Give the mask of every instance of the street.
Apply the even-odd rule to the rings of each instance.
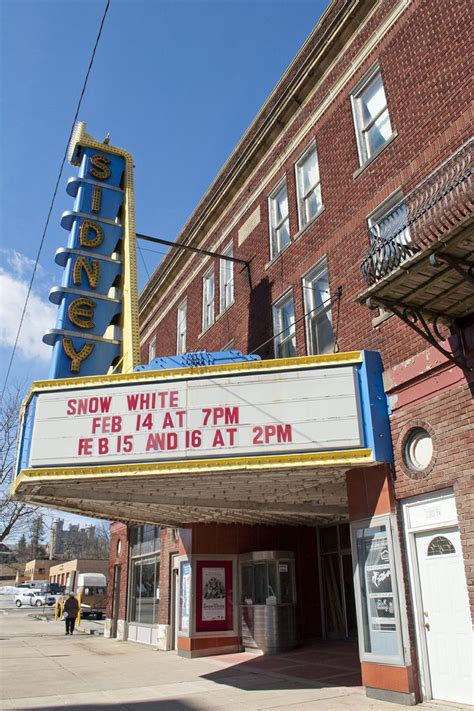
[[[50,622],[54,622],[55,615],[55,611],[54,607],[35,607],[24,605],[17,607],[14,601],[14,595],[5,595],[0,597],[0,618],[11,617],[11,623],[17,620],[22,620],[30,618]],[[81,630],[88,634],[103,634],[104,624],[104,620],[96,620],[93,616],[89,619],[85,619],[81,620]]]
[[[63,623],[55,622],[53,610],[39,611],[15,607],[12,599],[0,599],[1,670],[0,675],[2,695],[0,709],[33,709],[40,710],[67,708],[76,711],[99,709],[113,711],[204,711],[256,711],[262,709],[304,711],[395,710],[403,707],[367,699],[362,688],[357,686],[346,687],[327,684],[322,685],[303,679],[296,679],[279,670],[278,659],[246,654],[203,658],[191,660],[179,657],[173,652],[158,652],[151,646],[120,642],[90,632],[97,631],[102,623],[93,621],[81,622],[81,629],[71,637],[65,637]]]

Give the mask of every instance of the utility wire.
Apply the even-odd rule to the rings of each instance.
[[[77,105],[69,136],[61,163],[59,172],[54,189],[42,235],[37,253],[35,262],[20,320],[14,344],[5,377],[4,384],[1,395],[2,400],[6,389],[18,342],[33,284],[49,224],[59,186],[67,156],[69,146],[85,92],[94,61],[97,48],[99,43],[111,0],[107,0],[106,5],[101,21],[81,91]]]

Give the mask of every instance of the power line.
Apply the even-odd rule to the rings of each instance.
[[[33,284],[46,235],[55,201],[67,156],[69,146],[73,133],[87,85],[89,77],[94,61],[96,52],[100,39],[111,0],[107,0],[106,5],[101,21],[81,91],[77,105],[69,136],[54,189],[42,235],[37,253],[35,262],[20,320],[14,344],[5,377],[4,385],[2,391],[1,398],[3,398],[6,388],[18,342]]]

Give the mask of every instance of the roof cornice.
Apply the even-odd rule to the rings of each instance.
[[[288,123],[300,109],[306,97],[312,90],[328,64],[357,29],[379,0],[332,0],[312,32],[227,160],[176,239],[177,243],[197,245],[207,237],[212,226],[216,223],[255,165],[270,148],[284,131]],[[150,309],[158,286],[166,286],[174,277],[175,272],[190,254],[171,248],[154,272],[140,296],[140,313]]]

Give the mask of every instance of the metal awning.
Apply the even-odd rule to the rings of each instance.
[[[347,468],[339,466],[304,469],[285,469],[212,473],[196,472],[185,476],[156,474],[105,472],[99,477],[96,471],[92,480],[79,471],[76,476],[52,476],[50,472],[26,472],[16,483],[15,496],[33,504],[49,506],[67,511],[105,519],[153,523],[164,526],[176,527],[209,522],[251,524],[300,524],[311,525],[346,520],[348,516],[345,474]]]

